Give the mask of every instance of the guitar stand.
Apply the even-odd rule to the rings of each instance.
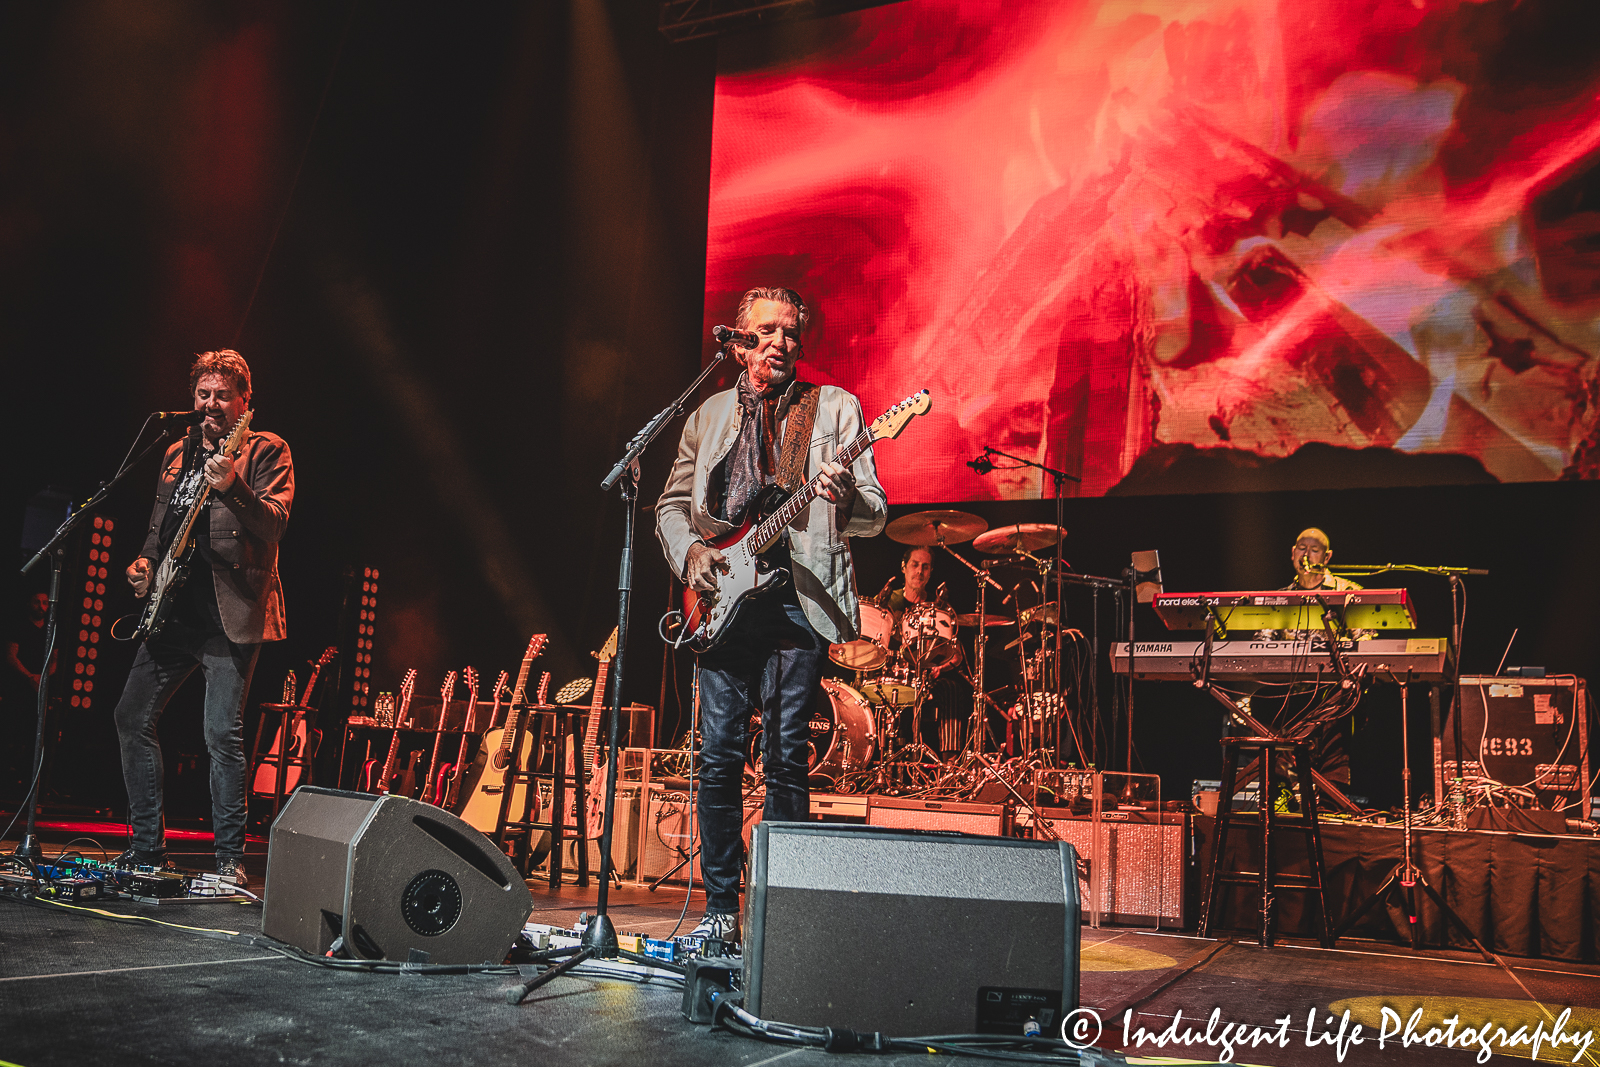
[[[533,834],[545,830],[550,836],[548,885],[554,889],[564,884],[563,845],[568,836],[566,829],[566,787],[569,776],[559,768],[567,737],[571,737],[576,772],[571,775],[578,818],[573,838],[577,841],[577,886],[587,888],[589,881],[589,860],[583,814],[586,810],[586,785],[582,769],[585,765],[579,715],[585,709],[575,706],[530,707],[531,714],[550,718],[550,744],[537,746],[531,766],[519,768],[514,760],[506,765],[495,838],[506,848],[525,878],[533,873]],[[541,795],[540,782],[547,778],[551,780],[550,820],[540,820]],[[510,810],[513,785],[525,782],[522,811],[513,820]],[[512,751],[517,752],[530,715],[521,715],[511,741]],[[544,751],[549,751],[550,773],[541,772]]]
[[[301,768],[301,784],[313,785],[313,766],[315,755],[320,746],[320,735],[309,725],[317,709],[307,706],[276,703],[260,704],[261,715],[252,745],[248,779],[253,784],[262,762],[276,764],[272,793],[254,793],[259,796],[270,796],[272,801],[272,820],[276,819],[286,795],[289,767]],[[262,754],[261,745],[268,713],[277,715],[278,721],[274,727],[279,739],[279,751],[275,759],[270,751]],[[298,752],[286,751],[295,736],[295,719],[303,719],[306,723],[306,741]]]

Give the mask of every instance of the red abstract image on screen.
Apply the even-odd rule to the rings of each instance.
[[[923,386],[934,392],[935,412],[878,457],[888,493],[900,504],[1048,494],[1034,469],[976,474],[964,464],[987,445],[1070,472],[1080,495],[1226,488],[1230,474],[1280,467],[1297,487],[1600,477],[1600,53],[1592,27],[1561,22],[1581,6],[1509,0],[1170,0],[906,0],[870,10],[723,40],[715,106],[707,269],[706,323],[726,322],[749,285],[792,285],[815,307],[802,376],[856,391],[870,416]]]

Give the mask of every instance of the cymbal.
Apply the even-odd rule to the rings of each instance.
[[[1052,601],[1024,611],[1020,618],[1020,623],[1025,626],[1034,622],[1056,623],[1059,618],[1058,605]]]
[[[904,515],[890,523],[885,531],[889,538],[900,543],[921,547],[926,547],[941,543],[948,545],[968,542],[988,528],[986,520],[973,514],[950,510],[931,510]]]
[[[992,555],[1000,555],[1019,552],[1034,552],[1054,544],[1065,536],[1067,531],[1063,528],[1054,524],[1032,523],[1019,523],[987,531],[975,539],[974,546],[979,552]]]
[[[1014,625],[1014,620],[1004,615],[969,613],[955,616],[955,621],[958,626],[965,627],[993,627]]]

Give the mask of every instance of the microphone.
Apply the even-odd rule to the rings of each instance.
[[[205,412],[198,410],[188,410],[184,411],[165,411],[153,412],[150,417],[159,421],[191,426],[198,425],[205,417]]]
[[[761,341],[754,332],[742,331],[719,325],[713,328],[712,333],[715,340],[722,344],[732,342],[746,348],[756,348]]]
[[[986,475],[994,469],[994,465],[988,458],[987,453],[970,461],[965,464],[971,468],[980,475]]]

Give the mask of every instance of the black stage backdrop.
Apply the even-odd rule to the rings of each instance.
[[[0,487],[0,530],[19,531],[27,499],[50,485],[82,498],[111,473],[148,410],[186,408],[185,369],[195,351],[236,345],[254,368],[257,426],[283,434],[295,452],[299,492],[282,560],[291,638],[263,653],[253,700],[274,699],[286,668],[299,669],[333,638],[342,567],[381,568],[375,688],[390,688],[414,665],[428,693],[447,669],[471,663],[487,678],[515,664],[531,632],[549,631],[555,683],[587,674],[613,620],[622,510],[597,484],[630,435],[685,384],[700,365],[714,42],[669,43],[655,30],[656,5],[588,0],[544,4],[261,3],[7,5],[0,17],[0,317],[7,458]],[[1469,580],[1466,668],[1491,671],[1514,627],[1521,629],[1510,660],[1588,676],[1595,671],[1599,486],[1583,483],[1298,491],[1175,471],[1176,486],[1206,493],[1067,501],[1068,559],[1083,573],[1117,575],[1132,549],[1160,548],[1169,589],[1261,588],[1286,581],[1288,544],[1306,524],[1328,529],[1341,562],[1471,565],[1493,573]],[[1163,774],[1169,796],[1216,770],[1216,712],[1185,686],[1146,685],[1137,693],[1134,766]],[[690,660],[665,660],[654,623],[674,593],[643,511],[626,698],[662,707],[664,739],[681,734]],[[94,711],[74,724],[74,740],[107,773],[79,776],[73,789],[122,805],[109,713],[131,654],[124,648],[102,657]],[[1377,692],[1357,733],[1354,792],[1385,802],[1398,796],[1397,700]],[[107,507],[120,526],[112,575],[131,558],[148,509],[155,464],[149,460]],[[882,538],[856,545],[860,587],[874,593],[895,570],[900,547]],[[1448,593],[1438,579],[1411,578],[1427,636],[1448,631]],[[200,753],[194,688],[169,716],[169,750]],[[1050,520],[1049,501],[973,505],[991,523]],[[677,426],[644,463],[644,503],[659,493]],[[936,566],[960,610],[971,607],[972,585],[949,559]],[[1088,596],[1071,595],[1068,622],[1092,634]],[[1431,781],[1425,744],[1415,750],[1421,790]],[[1115,625],[1106,601],[1100,631],[1102,657]],[[1141,608],[1139,635],[1160,636],[1159,622]],[[916,449],[916,427],[885,449]],[[1426,703],[1415,702],[1414,724],[1426,739]],[[134,608],[123,592],[111,597],[110,614]],[[1101,762],[1123,762],[1122,747],[1106,747]]]

